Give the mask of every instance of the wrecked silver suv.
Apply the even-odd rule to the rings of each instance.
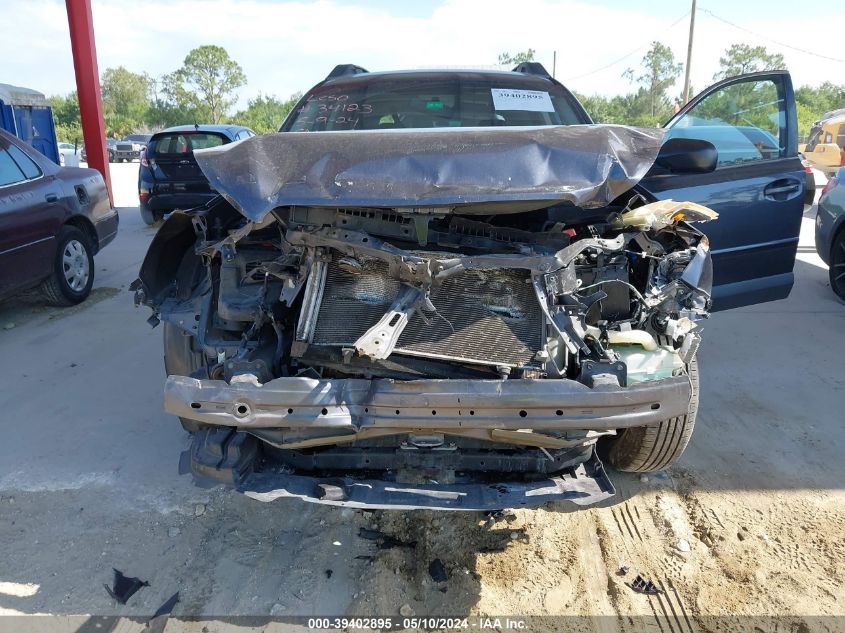
[[[260,500],[289,497],[355,507],[486,509],[537,505],[557,498],[588,505],[614,493],[597,455],[599,445],[616,468],[632,471],[660,469],[676,460],[690,439],[697,407],[697,321],[708,314],[712,271],[707,239],[690,222],[715,218],[711,211],[690,203],[649,202],[632,188],[657,161],[664,132],[623,126],[577,126],[277,134],[196,153],[197,160],[220,197],[200,208],[172,215],[158,231],[135,284],[136,301],[153,308],[152,324],[164,321],[166,379],[165,406],[195,436],[182,466],[200,479],[227,483]]]

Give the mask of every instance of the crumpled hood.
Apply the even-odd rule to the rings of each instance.
[[[638,182],[654,163],[662,142],[664,130],[613,125],[581,125],[536,127],[300,133],[283,133],[253,137],[244,141],[196,152],[194,156],[213,187],[247,218],[260,223],[273,208],[292,205],[334,207],[380,207],[411,211],[415,208],[452,207],[465,214],[506,212],[542,208],[558,202],[570,202],[582,208],[604,207]]]

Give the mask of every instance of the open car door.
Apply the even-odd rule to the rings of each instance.
[[[785,71],[767,71],[743,75],[719,82],[696,96],[667,123],[665,140],[676,138],[700,139],[713,144],[718,152],[716,170],[693,173],[656,166],[639,184],[655,198],[693,201],[710,207],[719,213],[720,218],[701,227],[710,239],[714,268],[713,309],[720,310],[786,298],[793,284],[793,270],[803,209],[805,175],[797,151],[797,121],[795,101],[790,75]]]

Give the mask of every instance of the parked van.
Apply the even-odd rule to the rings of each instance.
[[[845,109],[840,109],[825,114],[822,119],[815,123],[811,130],[808,142],[804,148],[799,147],[799,151],[803,152],[805,158],[810,162],[811,166],[825,173],[826,176],[831,177],[836,173],[841,166],[845,166]]]

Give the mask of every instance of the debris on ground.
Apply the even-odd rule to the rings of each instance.
[[[689,542],[685,539],[680,539],[675,545],[676,549],[681,552],[690,552],[691,546]]]
[[[119,603],[125,605],[130,597],[136,593],[141,587],[149,586],[149,582],[143,581],[136,577],[127,577],[120,571],[113,568],[114,575],[113,588],[104,583],[104,587],[110,596]]]
[[[634,580],[627,585],[636,592],[647,595],[656,595],[662,593],[662,590],[657,587],[652,581],[644,579],[639,573]]]
[[[327,580],[331,578],[333,574],[333,570],[331,569],[326,569],[324,572],[326,576]]]
[[[361,527],[358,536],[366,540],[375,541],[379,549],[391,549],[397,547],[415,548],[418,543],[415,541],[403,541],[378,530],[370,529]]]
[[[414,617],[415,613],[414,609],[410,605],[406,603],[401,606],[399,612],[404,617]]]
[[[444,565],[439,558],[433,560],[429,565],[428,571],[430,576],[434,582],[445,582],[449,579]]]
[[[491,511],[486,513],[486,518],[482,524],[488,528],[493,526],[497,523],[504,520],[510,523],[516,519],[516,514],[513,510],[509,510],[505,510]]]
[[[617,571],[617,575],[621,576],[625,576],[630,571],[630,567],[624,563],[619,565],[619,567]]]

